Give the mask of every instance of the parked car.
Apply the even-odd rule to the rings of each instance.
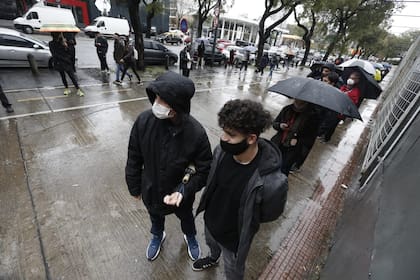
[[[212,53],[213,45],[209,44],[205,44],[204,58],[205,64],[210,64],[212,60]],[[215,47],[214,62],[220,64],[218,65],[225,64],[227,57],[221,51],[216,48]],[[199,44],[194,42],[193,47],[194,52],[193,59],[196,62],[198,59],[198,49],[197,51]]]
[[[165,65],[168,61],[169,65],[174,65],[178,60],[178,55],[166,48],[165,46],[158,42],[150,39],[144,39],[144,58],[145,64],[152,65],[157,64],[161,65]]]
[[[170,32],[166,32],[166,33],[161,34],[156,37],[156,40],[163,44],[163,43],[170,44],[177,44],[175,45],[183,44],[183,39],[179,36],[175,34]]]
[[[15,30],[4,28],[0,28],[0,67],[30,67],[28,59],[29,54],[33,55],[38,66],[41,67],[52,67],[52,56],[47,44]]]

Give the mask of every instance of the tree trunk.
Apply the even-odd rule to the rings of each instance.
[[[344,28],[344,19],[341,19],[338,30],[334,38],[329,45],[327,49],[327,51],[324,56],[322,60],[325,61],[327,60],[330,54],[331,53],[332,53],[337,43],[341,38]]]
[[[197,34],[197,38],[203,37],[202,36],[202,34],[203,24],[205,20],[200,12],[199,11],[198,18]]]
[[[255,62],[255,65],[258,65],[261,58],[263,54],[265,41],[267,39],[265,36],[265,31],[264,26],[267,16],[268,15],[264,14],[259,23],[259,28],[258,33],[259,37],[257,54]]]
[[[299,26],[305,30],[305,33],[303,37],[305,45],[305,51],[304,56],[302,60],[300,65],[304,67],[306,63],[308,58],[311,46],[311,39],[313,35],[316,24],[316,20],[314,11],[312,10],[311,9],[312,21],[311,26],[309,30],[304,26],[300,24],[297,20],[297,16],[295,11],[295,18],[298,23],[298,27]]]
[[[146,23],[146,28],[147,26],[146,35],[145,33],[146,38],[150,38],[151,36],[151,23],[152,19],[154,16],[154,14],[153,13],[149,13],[147,14]]]
[[[135,47],[138,53],[137,67],[141,70],[144,70],[144,48],[142,31],[142,27],[140,22],[139,9],[140,0],[129,0],[128,2],[129,14],[135,37]]]

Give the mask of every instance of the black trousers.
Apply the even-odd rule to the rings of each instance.
[[[192,204],[193,206],[194,199],[189,199],[186,201],[181,203],[180,207],[175,210],[174,214],[180,219],[182,232],[187,235],[196,235],[196,229],[194,220],[193,211]],[[165,219],[165,215],[156,214],[149,212],[150,217],[152,225],[151,229],[151,233],[155,235],[160,235],[164,231]]]
[[[64,84],[65,88],[68,88],[68,84],[67,82],[65,72],[69,76],[76,89],[79,89],[79,87],[76,75],[75,75],[74,71],[70,70],[61,70],[59,72],[61,76],[63,84]]]
[[[9,101],[6,96],[0,84],[0,99],[2,106],[6,108],[7,107],[12,105],[9,102]]]
[[[245,68],[245,72],[247,69],[248,65],[248,61],[242,61],[240,69],[240,72],[244,66]]]
[[[325,141],[329,141],[331,138],[337,126],[341,119],[339,117],[338,113],[329,110],[328,109],[323,116],[323,118],[319,128],[318,135],[320,136],[324,136]]]
[[[124,69],[122,73],[121,80],[121,82],[124,78],[126,74],[128,69],[131,68],[131,69],[137,78],[140,83],[141,79],[137,72],[136,73],[136,68],[134,62],[132,61],[133,62],[128,62],[124,64]]]
[[[101,67],[102,72],[104,70],[108,70],[109,72],[109,68],[107,64],[106,57],[106,53],[103,53],[97,52],[98,57],[100,61]]]
[[[184,68],[183,70],[182,68],[182,75],[186,77],[189,77],[190,70],[188,68]]]

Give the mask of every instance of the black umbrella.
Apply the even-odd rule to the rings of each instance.
[[[361,92],[361,98],[372,99],[377,99],[381,93],[382,91],[381,87],[380,86],[371,74],[368,73],[358,66],[354,66],[350,67],[345,67],[341,76],[344,82],[346,82],[350,75],[354,72],[359,72],[361,75],[359,83],[359,87]]]
[[[320,79],[322,73],[322,69],[325,67],[330,69],[332,71],[337,72],[340,76],[341,70],[342,69],[337,68],[333,63],[322,61],[314,61],[310,67],[311,72],[307,77],[318,79]]]
[[[323,82],[309,78],[297,77],[293,77],[278,82],[267,90],[270,91],[275,92],[289,97],[309,102],[326,108],[352,118],[356,118],[362,120],[360,115],[356,106],[347,95],[336,88],[324,82]]]

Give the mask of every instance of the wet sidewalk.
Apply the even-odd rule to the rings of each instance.
[[[107,78],[94,69],[82,69],[77,72],[86,95],[83,99],[74,94],[64,98],[58,74],[54,77],[46,69],[36,80],[26,71],[1,71],[1,82],[16,111],[12,116],[0,111],[0,252],[0,278],[59,279],[174,279],[223,279],[223,263],[217,268],[202,272],[192,271],[178,221],[173,215],[167,217],[166,225],[167,239],[158,259],[153,262],[146,261],[145,252],[150,236],[149,231],[150,223],[147,212],[142,204],[130,197],[125,184],[124,175],[128,138],[132,123],[140,112],[151,107],[144,88],[163,68],[143,73],[145,86],[126,83],[122,88],[111,84]],[[345,189],[341,186],[350,182],[352,171],[360,150],[356,149],[369,119],[376,106],[376,100],[362,103],[360,111],[365,122],[348,121],[338,128],[330,143],[324,144],[317,142],[300,172],[289,176],[290,190],[285,214],[273,223],[263,224],[253,243],[247,263],[246,279],[302,279],[314,270],[312,266],[339,214]],[[193,99],[191,112],[206,128],[213,148],[218,142],[220,129],[217,124],[217,113],[225,102],[233,98],[248,98],[260,102],[275,116],[291,100],[273,93],[267,93],[265,89],[276,81],[295,75],[307,76],[308,70],[291,69],[287,72],[279,68],[271,79],[257,75],[250,68],[245,75],[236,69],[215,68],[192,72],[191,76],[196,86],[196,94]],[[197,219],[198,238],[205,255],[207,251],[204,240],[202,214]],[[275,133],[273,129],[262,136],[269,138]],[[201,193],[196,196],[197,203]]]

